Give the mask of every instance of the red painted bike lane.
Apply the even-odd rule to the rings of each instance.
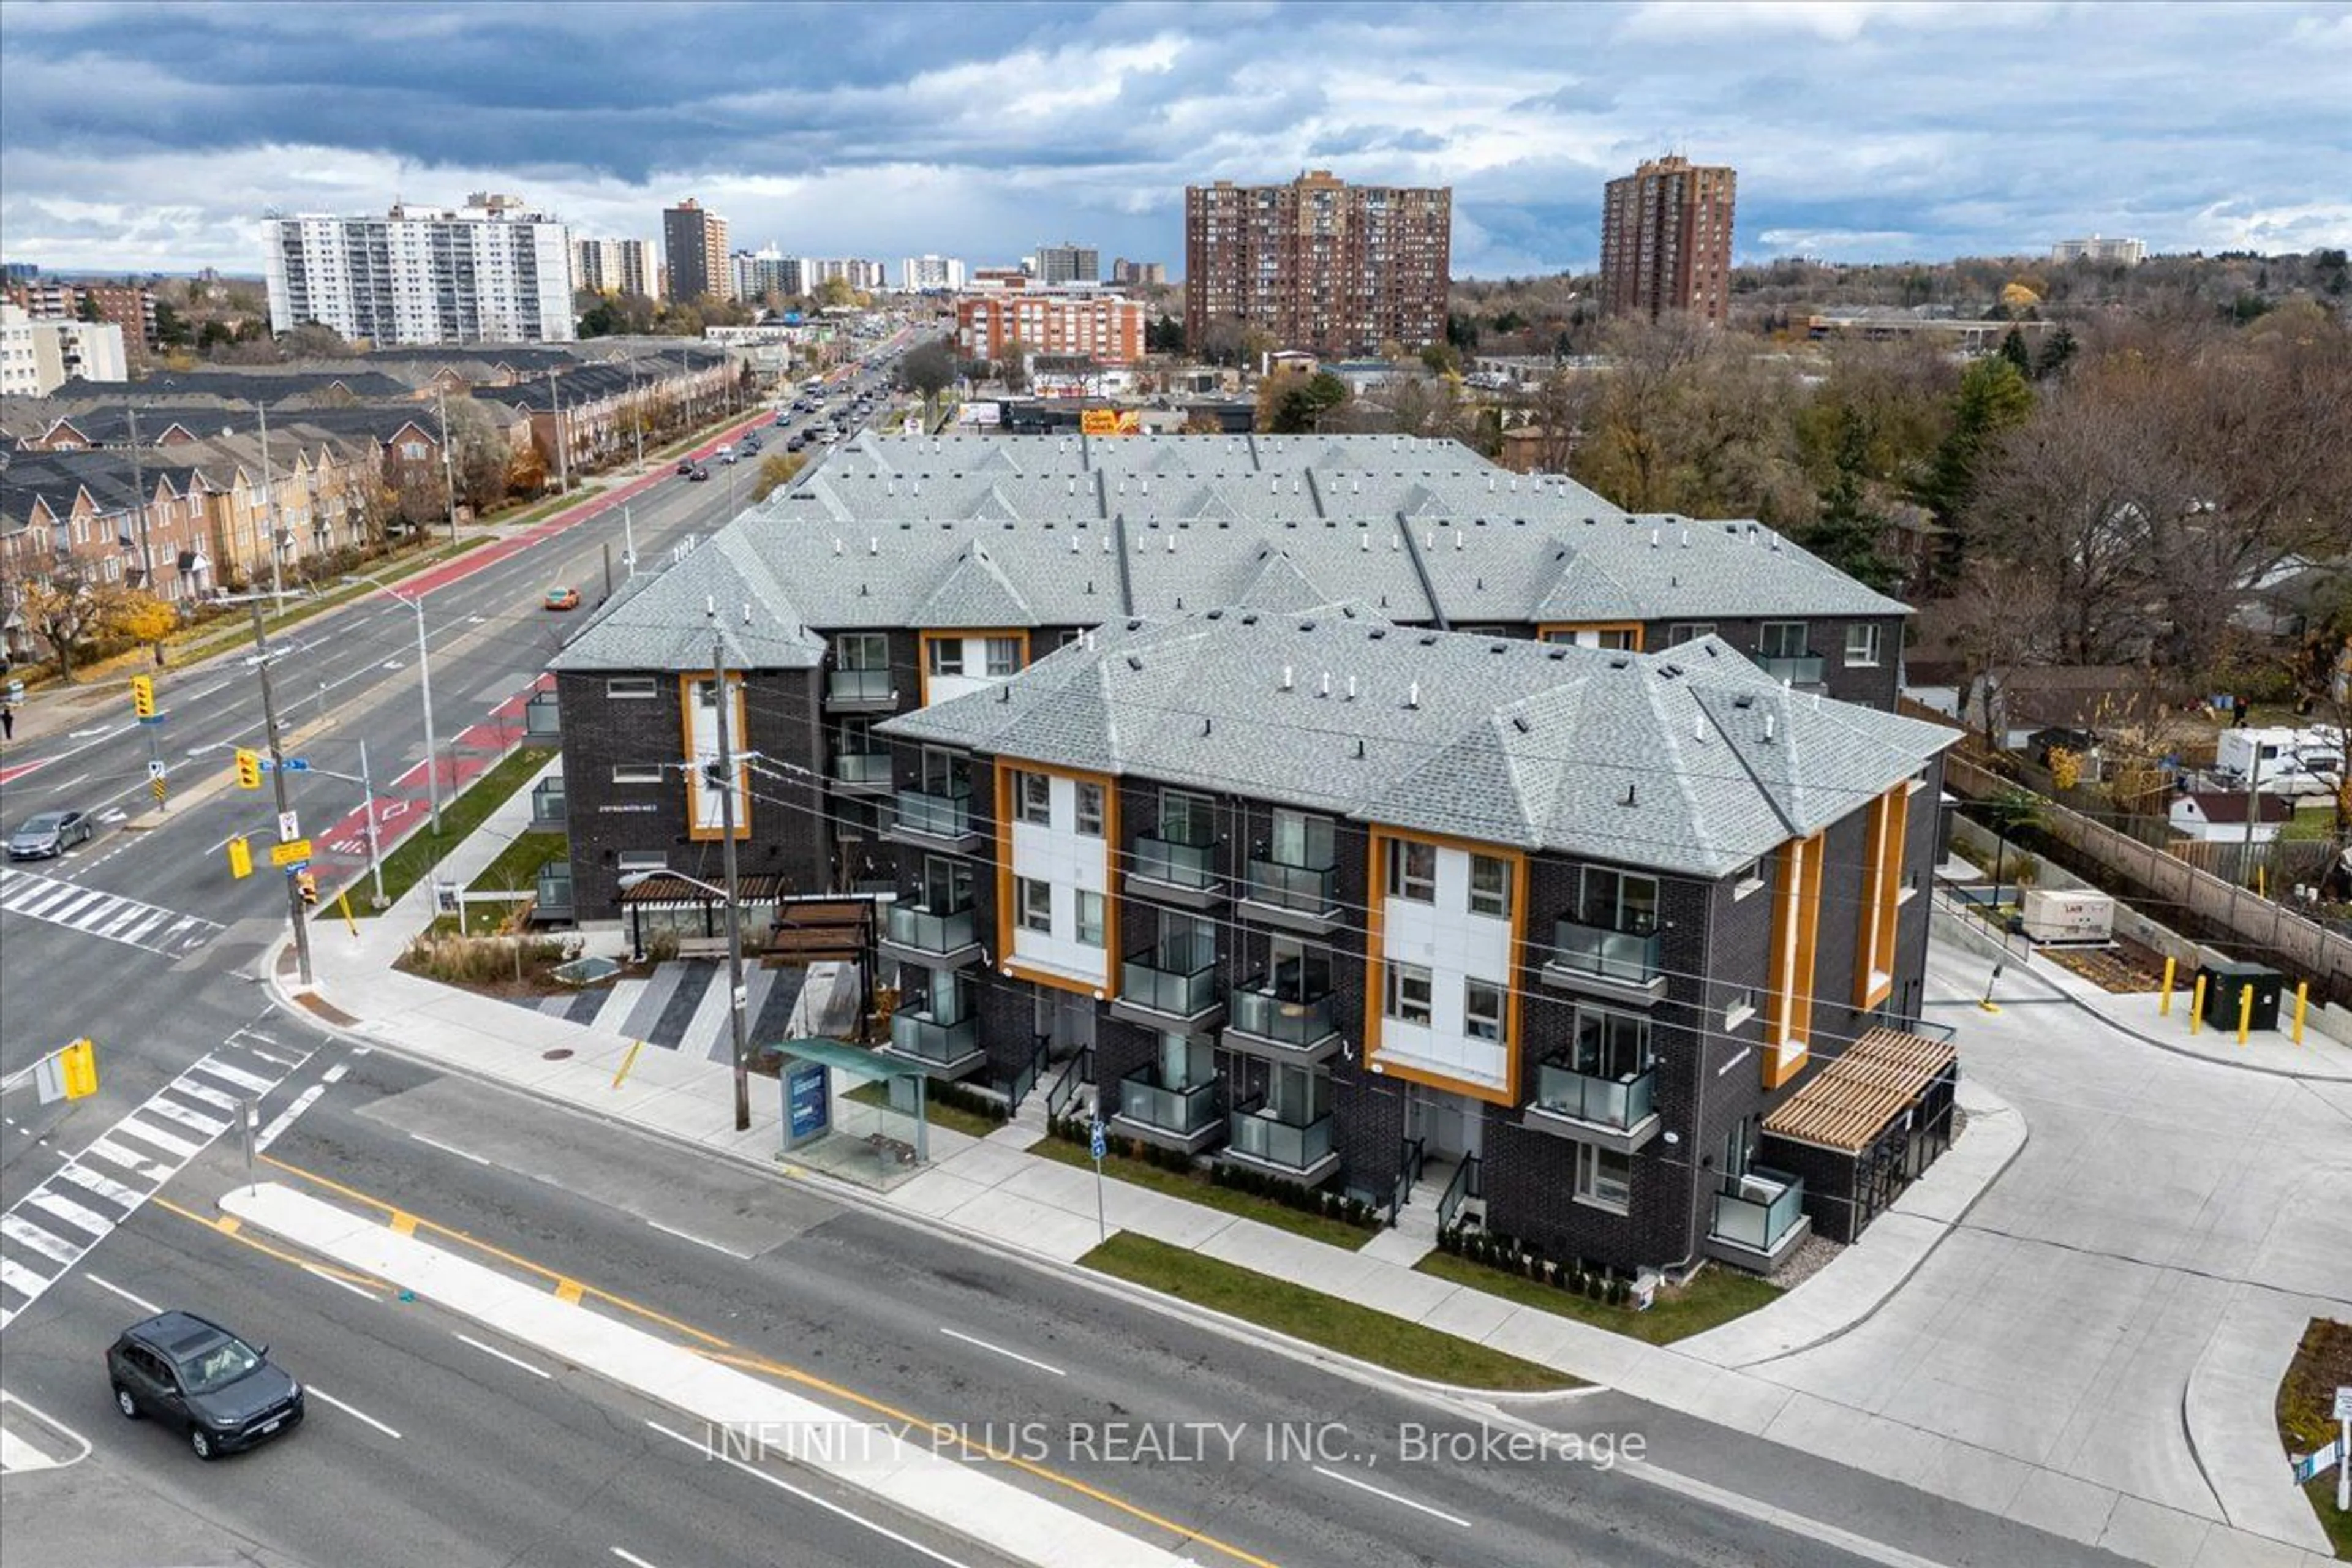
[[[523,715],[532,695],[553,689],[553,676],[543,674],[492,709],[487,718],[441,741],[430,774],[445,804],[527,739]],[[419,761],[391,780],[373,799],[380,854],[388,855],[412,833],[429,825],[431,795],[427,788],[427,763]],[[312,833],[316,858],[335,862],[337,873],[364,868],[369,858],[367,803],[353,807],[323,831]]]

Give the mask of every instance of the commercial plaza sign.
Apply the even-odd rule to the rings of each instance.
[[[1093,437],[1134,436],[1140,434],[1140,416],[1139,411],[1105,408],[1094,408],[1080,411],[1080,428],[1083,435]]]
[[[783,1074],[787,1127],[786,1149],[796,1148],[825,1133],[829,1127],[829,1068],[821,1062],[788,1061]]]

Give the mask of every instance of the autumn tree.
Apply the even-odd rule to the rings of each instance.
[[[50,647],[58,661],[60,674],[70,679],[75,659],[81,647],[102,630],[121,592],[98,580],[80,561],[68,560],[45,579],[25,584],[18,597],[18,614]]]
[[[102,622],[97,629],[100,637],[135,643],[156,643],[173,630],[180,620],[174,605],[154,595],[142,590],[121,590],[100,597]]]
[[[445,401],[450,458],[458,500],[478,515],[501,505],[509,492],[511,450],[494,416],[486,406],[468,396],[449,396]]]
[[[798,453],[772,453],[762,457],[751,497],[755,503],[765,500],[775,490],[790,484],[805,465],[805,455]]]
[[[1349,402],[1348,386],[1338,376],[1327,372],[1309,374],[1297,370],[1283,370],[1261,380],[1255,413],[1258,430],[1275,434],[1299,434],[1317,430],[1323,416]]]

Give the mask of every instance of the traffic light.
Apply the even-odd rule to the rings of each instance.
[[[145,675],[132,677],[130,683],[135,715],[141,721],[152,720],[157,713],[152,679]]]
[[[241,835],[228,839],[226,846],[228,864],[233,878],[241,879],[250,876],[252,869],[252,858],[247,839]]]
[[[257,751],[239,748],[235,754],[236,777],[238,786],[247,789],[259,789],[261,783],[261,758]]]
[[[318,903],[319,895],[316,873],[306,870],[296,873],[297,887],[303,902],[307,905],[314,906]]]
[[[93,1042],[86,1037],[75,1041],[59,1054],[66,1098],[69,1100],[78,1100],[94,1094],[99,1087]]]

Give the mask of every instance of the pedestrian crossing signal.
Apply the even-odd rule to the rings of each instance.
[[[86,1037],[75,1041],[59,1054],[66,1097],[69,1101],[95,1094],[99,1086],[93,1041]]]
[[[236,777],[238,786],[247,789],[259,789],[261,783],[261,760],[257,751],[239,748],[235,754]]]
[[[226,846],[228,864],[233,878],[242,879],[251,875],[253,868],[250,848],[247,837],[239,836],[229,838]]]
[[[316,874],[309,871],[297,872],[296,881],[300,897],[305,905],[315,906],[319,899],[319,893]]]
[[[156,713],[155,695],[152,678],[144,675],[132,677],[130,683],[136,718],[142,721],[152,719]]]

